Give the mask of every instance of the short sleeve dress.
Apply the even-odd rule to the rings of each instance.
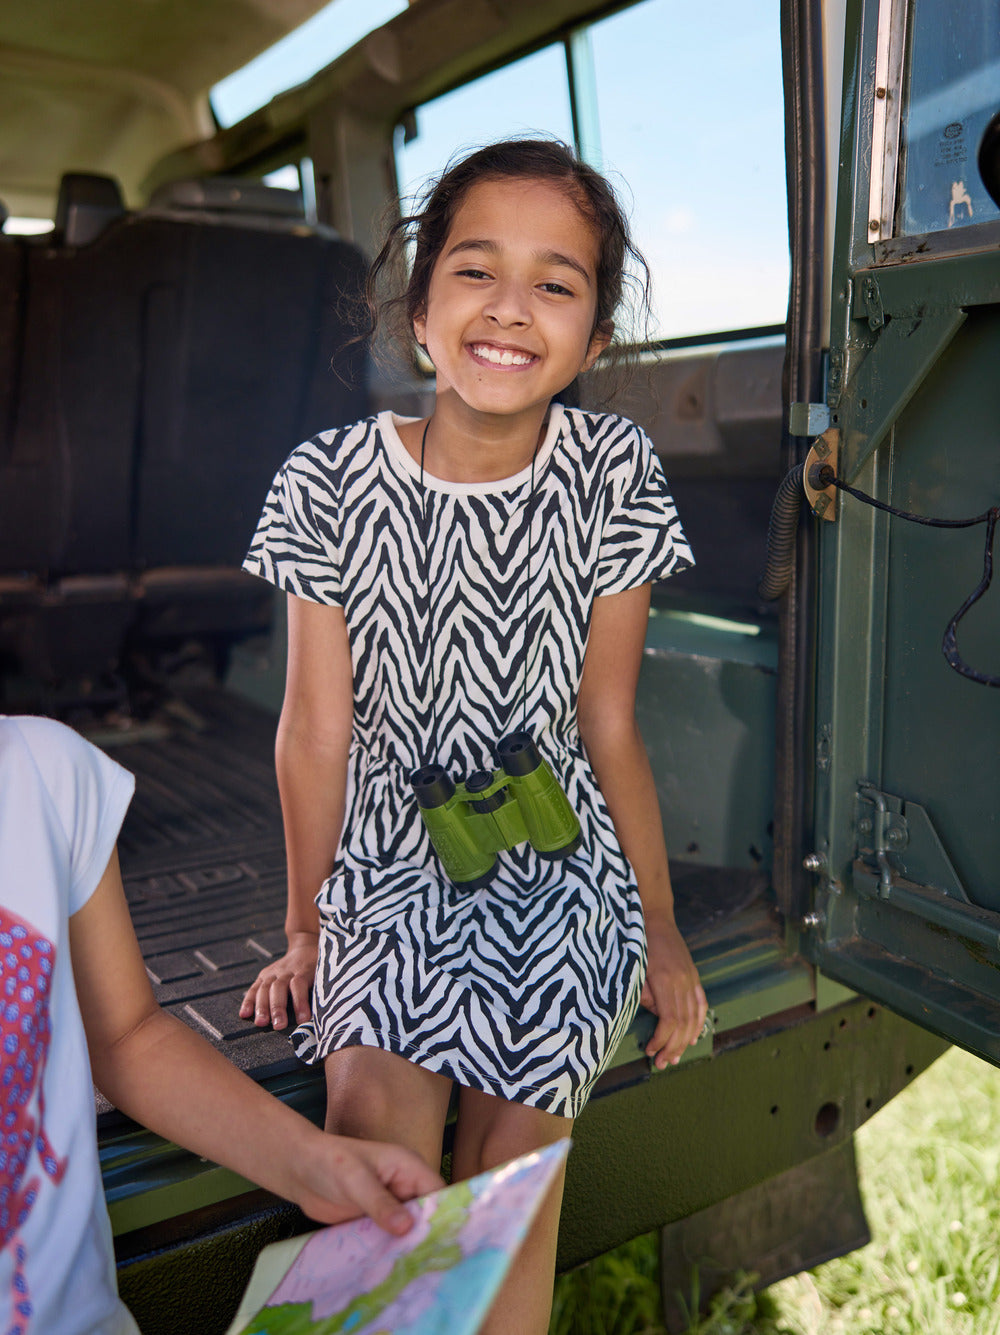
[[[296,1052],[305,1061],[322,1061],[332,1050],[360,1044],[382,1048],[474,1088],[567,1117],[577,1115],[637,1009],[645,967],[643,920],[637,888],[582,746],[575,710],[594,598],[660,580],[693,561],[652,444],[634,424],[617,416],[554,406],[532,467],[501,481],[466,485],[425,476],[404,448],[390,412],[318,436],[294,450],[274,481],[244,567],[296,596],[344,608],[354,673],[354,714],[344,826],[332,873],[317,893],[322,929],[311,1019],[292,1034]],[[438,762],[458,781],[479,769],[495,769],[494,744],[508,733],[524,728],[531,733],[580,817],[583,843],[568,859],[546,861],[526,843],[499,855],[499,872],[485,889],[459,890],[451,884],[431,847],[409,779],[415,767]]]

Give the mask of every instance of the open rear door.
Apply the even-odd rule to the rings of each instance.
[[[840,489],[817,497],[819,539],[814,838],[815,897],[804,946],[823,972],[1000,1065],[1000,576],[956,622],[956,616],[983,581],[988,521],[961,528],[925,526],[881,511]],[[820,445],[843,482],[910,514],[949,520],[980,517],[1000,504],[1000,212],[995,201],[1000,150],[990,148],[990,125],[1000,108],[1000,18],[993,0],[848,0],[844,123],[833,283],[831,350],[827,386],[831,425]]]

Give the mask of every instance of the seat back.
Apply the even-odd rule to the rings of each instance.
[[[240,633],[260,629],[262,593],[250,598],[236,571],[249,544],[271,477],[292,447],[308,435],[367,413],[366,355],[342,313],[359,295],[365,266],[360,252],[327,229],[308,226],[286,191],[228,183],[159,197],[146,211],[118,215],[104,186],[84,189],[78,177],[64,193],[59,229],[43,241],[0,243],[0,334],[11,333],[0,359],[0,582],[22,581],[13,639],[8,618],[0,624],[0,659],[14,642],[21,672],[108,671],[121,657],[126,636]],[[94,634],[90,648],[76,635],[72,654],[60,654],[61,601],[83,589],[92,606]]]

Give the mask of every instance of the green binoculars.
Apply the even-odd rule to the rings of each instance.
[[[580,846],[581,838],[580,823],[554,774],[528,732],[511,733],[496,744],[495,753],[501,768],[495,771],[477,770],[457,785],[440,765],[426,765],[413,772],[410,779],[430,840],[449,878],[461,890],[476,890],[488,884],[497,870],[496,854],[528,841],[541,858],[554,859],[566,858]]]

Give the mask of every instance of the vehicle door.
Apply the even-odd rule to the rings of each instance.
[[[813,847],[804,849],[815,886],[803,947],[823,972],[1000,1065],[1000,666],[1000,588],[988,588],[992,536],[1000,502],[1000,211],[997,206],[1000,20],[993,0],[851,0],[847,7],[843,134],[831,300],[832,328],[826,387],[828,426],[807,460],[818,530],[816,672],[811,754],[815,768]],[[866,499],[824,483],[823,462]]]

